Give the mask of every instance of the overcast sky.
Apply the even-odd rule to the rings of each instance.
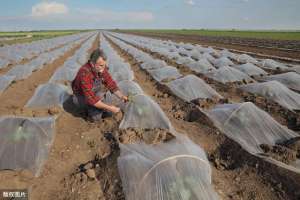
[[[30,0],[1,0],[0,15],[0,31],[17,30],[64,29],[72,29],[101,28],[105,29],[112,28],[192,28],[197,29],[201,28],[218,29],[295,29],[300,30],[300,0],[58,0],[54,1]]]

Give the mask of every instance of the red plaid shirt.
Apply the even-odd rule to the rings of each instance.
[[[80,68],[75,78],[72,83],[72,89],[74,94],[80,96],[84,96],[85,98],[86,103],[90,105],[93,105],[98,102],[101,98],[95,95],[97,94],[92,90],[94,82],[96,79],[100,80],[105,87],[113,93],[114,92],[118,90],[118,87],[116,83],[112,78],[107,69],[107,68],[101,73],[96,73],[91,64],[88,62]]]

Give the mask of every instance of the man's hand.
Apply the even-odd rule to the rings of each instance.
[[[120,108],[115,106],[110,106],[110,109],[109,110],[113,113],[115,114],[120,112]]]
[[[124,95],[123,94],[120,90],[117,90],[114,94],[120,99],[124,102],[128,102],[128,97]]]
[[[127,96],[123,95],[122,98],[122,99],[124,102],[128,102],[129,100]]]

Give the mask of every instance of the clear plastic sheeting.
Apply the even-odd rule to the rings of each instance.
[[[15,76],[6,75],[2,75],[1,77],[0,75],[0,94],[14,81],[15,77]]]
[[[263,78],[263,80],[268,81],[272,80],[276,80],[276,81],[280,82],[285,85],[289,88],[295,90],[300,91],[300,74],[298,74],[295,72],[290,72],[286,73],[274,75],[267,76]]]
[[[134,78],[134,74],[132,70],[130,69],[124,68],[119,69],[118,71],[114,72],[111,73],[113,79],[118,82],[120,81],[127,80],[133,80]]]
[[[82,65],[77,62],[76,59],[76,55],[75,55],[71,57],[64,63],[63,67],[73,69],[79,69]]]
[[[133,81],[125,80],[126,81],[122,81],[118,83],[118,86],[120,90],[121,90],[124,95],[129,96],[133,96],[141,94],[143,94],[143,90],[141,88],[137,83]]]
[[[194,49],[189,53],[191,54],[189,54],[192,59],[199,60],[204,57],[202,55],[198,50]]]
[[[88,49],[90,49],[97,36],[98,35],[95,35],[89,39],[81,45],[81,46],[74,54],[74,55],[67,60],[62,67],[58,68],[52,76],[49,82],[56,83],[61,83],[70,82],[74,80],[78,71],[82,65],[80,62],[83,60],[87,60],[87,56]],[[79,63],[78,59],[82,59]]]
[[[237,60],[238,55],[229,51],[230,50],[224,49],[223,50],[219,52],[220,56],[224,57],[224,56],[232,59]]]
[[[84,52],[83,54],[79,55],[79,59],[78,57],[77,62],[81,65],[85,65],[83,64],[87,63],[88,59],[87,60],[88,56],[88,52]]]
[[[182,47],[181,46],[178,50],[178,53],[182,56],[189,56],[191,52]]]
[[[50,39],[46,39],[35,41],[28,43],[17,44],[9,45],[2,47],[0,47],[0,55],[11,63],[16,64],[21,61],[25,59],[31,59],[35,56],[37,56],[41,54],[42,53],[46,53],[56,48],[85,39],[93,35],[95,35],[95,32],[86,32],[88,33],[83,33],[75,34],[59,37],[52,38]]]
[[[200,58],[198,61],[186,64],[186,66],[190,68],[191,70],[196,72],[199,73],[206,73],[212,71],[214,71],[216,68],[205,58]]]
[[[262,69],[251,63],[247,63],[245,64],[239,65],[233,66],[233,67],[246,74],[250,76],[264,76],[269,74]]]
[[[203,53],[205,52],[206,48],[198,44],[195,44],[195,49],[200,52]]]
[[[164,129],[173,130],[172,126],[169,120],[162,110],[161,109],[158,104],[149,97],[144,95],[138,95],[131,97],[130,101],[126,106],[124,112],[125,113],[123,119],[120,124],[119,128],[121,129],[134,128],[148,129],[160,128]]]
[[[267,59],[263,60],[260,64],[260,66],[267,69],[276,70],[285,70],[290,69],[287,66],[281,63],[271,59]]]
[[[182,45],[181,46],[187,50],[191,50],[195,48],[195,46],[189,43],[182,43]]]
[[[56,82],[60,83],[58,82],[72,81],[74,80],[79,69],[74,68],[62,67],[58,69],[57,69],[50,79],[49,82],[55,83]]]
[[[193,100],[202,99],[220,99],[223,97],[220,95],[212,88],[201,79],[197,77],[194,75],[188,75],[184,77],[167,83],[167,86],[172,92],[174,94],[185,101],[189,102]]]
[[[155,59],[150,59],[149,61],[145,62],[142,64],[141,63],[141,68],[147,70],[156,69],[161,68],[167,66],[166,62],[161,60]]]
[[[39,108],[47,108],[51,107],[60,106],[62,107],[64,102],[70,97],[69,89],[65,86],[60,84],[54,83],[48,83],[46,84],[40,85],[36,90],[33,96],[27,103],[24,107]]]
[[[7,67],[10,63],[10,62],[4,59],[0,58],[0,69],[3,68]]]
[[[291,71],[292,70],[298,73],[299,75],[300,73],[300,65],[296,66],[291,67]]]
[[[207,47],[209,48],[204,48],[203,52],[206,53],[208,53],[214,56],[219,57],[221,56],[219,52],[213,48],[211,47]]]
[[[255,106],[252,102],[244,102],[246,103],[232,104],[227,104],[219,105],[212,109],[206,112],[207,115],[218,128],[226,135],[238,143],[246,150],[250,153],[254,154],[265,153],[260,147],[261,144],[265,144],[273,146],[277,143],[279,143],[290,139],[299,136],[298,134],[290,130],[286,127],[280,124],[269,115],[269,114]]]
[[[173,59],[176,60],[180,58],[181,56],[176,52],[170,52],[166,55],[169,59]]]
[[[280,105],[290,110],[300,110],[300,94],[294,92],[279,82],[275,81],[267,81],[269,82],[259,83],[254,83],[239,87],[241,88],[239,89],[255,94],[257,94],[273,101],[278,103]]]
[[[109,72],[112,73],[117,72],[124,69],[125,68],[127,70],[131,70],[130,66],[129,64],[124,62],[125,61],[121,61],[120,58],[118,59],[115,58],[114,61],[110,61],[108,65]],[[108,58],[110,58],[110,56],[112,55],[108,54]]]
[[[120,144],[121,153],[118,159],[118,167],[122,182],[123,188],[125,193],[126,199],[131,200],[215,200],[219,199],[213,188],[211,181],[211,169],[204,150],[190,140],[186,136],[178,135],[178,137],[166,143],[162,143],[154,146],[153,145],[139,144]]]
[[[184,65],[195,62],[192,58],[188,57],[178,57],[180,58],[176,59],[176,63],[182,65]]]
[[[15,66],[6,73],[6,75],[15,76],[15,80],[21,80],[26,78],[30,76],[31,75],[33,70],[32,66],[28,65],[24,64],[26,65],[19,65]]]
[[[202,56],[204,57],[202,58],[205,58],[210,62],[213,64],[214,64],[216,60],[213,56],[208,53],[204,53]]]
[[[226,67],[222,67],[212,72],[210,72],[204,75],[215,80],[222,83],[236,82],[240,81],[244,81],[251,82],[249,81],[255,82],[253,79],[246,74],[232,67],[224,66]]]
[[[32,60],[28,63],[24,65],[17,65],[11,69],[7,72],[7,75],[12,75],[16,76],[15,80],[20,80],[24,79],[28,77],[36,70],[42,69],[45,65],[51,63],[55,60],[57,59],[69,50],[74,47],[74,45],[79,43],[83,40],[82,39],[80,40],[75,42],[54,50],[50,52],[44,53],[40,55],[36,58]]]
[[[100,42],[101,48],[106,54],[108,58],[108,67],[109,71],[112,76],[114,80],[118,82],[126,80],[133,80],[134,78],[134,74],[132,70],[131,69],[129,64],[124,62],[124,61],[114,50],[110,45],[107,40],[103,37],[101,37],[101,44]]]
[[[174,79],[176,79],[182,76],[178,71],[177,68],[171,66],[167,66],[162,68],[153,70],[148,70],[148,71],[150,74],[156,81],[161,82],[168,82]]]
[[[235,64],[227,57],[223,56],[224,57],[219,58],[214,61],[214,63],[213,63],[216,68],[220,68],[226,66],[231,66]]]
[[[149,55],[141,52],[138,54],[137,52],[136,55],[134,53],[133,55],[136,60],[140,63],[149,62],[147,61],[154,59]]]
[[[43,162],[47,159],[49,150],[53,141],[54,137],[55,119],[54,117],[36,118],[8,117],[0,117],[0,170],[8,169],[15,170],[29,169],[37,176],[39,175]]]
[[[237,61],[241,63],[248,63],[257,64],[258,62],[256,59],[246,54],[242,54],[237,57]]]

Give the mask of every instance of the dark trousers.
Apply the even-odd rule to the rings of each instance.
[[[90,105],[87,105],[85,102],[84,96],[81,96],[73,95],[73,100],[74,104],[81,108],[86,110],[87,112],[88,117],[93,121],[99,121],[103,119],[101,118],[107,117],[112,115],[112,113],[102,109],[100,109]]]

